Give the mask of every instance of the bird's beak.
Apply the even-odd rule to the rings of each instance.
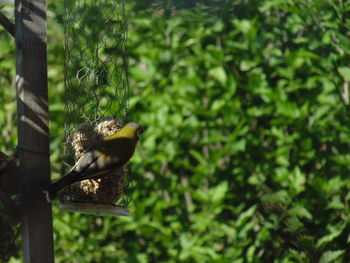
[[[144,128],[141,126],[140,126],[137,131],[137,136],[139,140],[141,134],[144,132]]]

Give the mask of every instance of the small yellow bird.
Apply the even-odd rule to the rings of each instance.
[[[131,122],[124,126],[121,130],[114,134],[105,137],[100,141],[92,145],[77,162],[71,170],[63,177],[49,186],[44,192],[45,192],[47,200],[50,201],[55,197],[56,193],[65,187],[73,183],[87,179],[100,178],[113,172],[128,162],[134,153],[138,141],[141,133],[144,131],[142,127],[139,123]]]

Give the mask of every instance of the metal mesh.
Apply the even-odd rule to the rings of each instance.
[[[128,89],[127,72],[127,28],[123,1],[119,0],[65,0],[65,86],[66,90],[65,131],[69,133],[79,124],[83,122],[95,123],[102,117],[109,115],[113,115],[124,120],[127,110]]]
[[[114,116],[122,122],[126,117],[128,105],[127,54],[127,27],[124,4],[124,0],[65,0],[65,113],[65,136],[66,140],[65,155],[65,163],[69,168],[75,163],[69,141],[71,135],[80,124],[86,123],[95,125],[100,119],[106,116]]]

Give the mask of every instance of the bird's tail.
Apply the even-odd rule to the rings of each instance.
[[[47,201],[50,202],[54,199],[59,191],[65,187],[75,182],[74,178],[74,174],[72,177],[71,171],[70,173],[53,183],[46,188],[43,192],[45,193]]]

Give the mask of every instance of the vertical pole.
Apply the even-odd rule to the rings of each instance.
[[[46,200],[42,191],[43,187],[49,183],[50,177],[49,146],[48,109],[47,68],[47,56],[46,45],[47,41],[46,30],[46,0],[15,0],[15,24],[16,46],[16,74],[18,121],[18,143],[20,168],[22,215],[23,255],[25,263],[49,263],[54,262],[53,249],[52,222],[51,206]]]

